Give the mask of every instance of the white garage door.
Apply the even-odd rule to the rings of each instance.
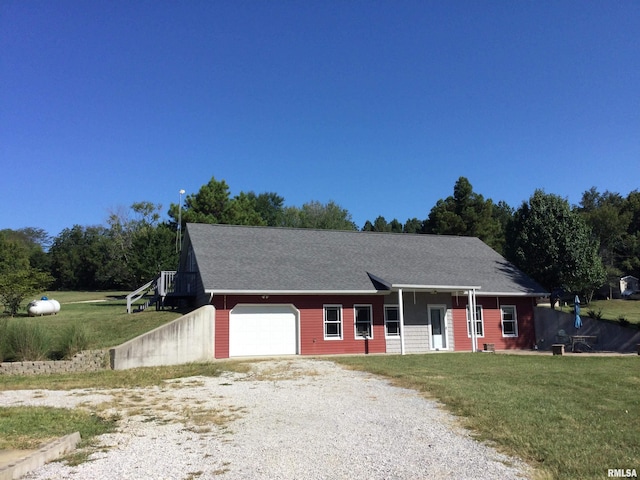
[[[297,340],[298,336],[297,329],[297,314],[295,309],[288,305],[258,305],[254,306],[247,305],[243,306],[237,306],[230,312],[229,323],[229,357],[240,356],[263,356],[297,354]]]

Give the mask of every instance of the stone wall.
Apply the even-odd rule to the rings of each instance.
[[[37,375],[61,373],[67,373],[90,372],[109,369],[109,355],[108,350],[92,350],[81,352],[73,356],[71,360],[51,361],[35,361],[13,362],[6,362],[0,363],[0,375]]]

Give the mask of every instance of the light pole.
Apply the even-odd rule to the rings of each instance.
[[[181,228],[181,220],[182,200],[182,196],[185,192],[185,190],[180,188],[179,193],[179,215],[177,228],[176,245],[176,252],[180,252],[181,250],[182,241]]]

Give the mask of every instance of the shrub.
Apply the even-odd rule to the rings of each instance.
[[[630,321],[626,319],[627,318],[623,315],[620,315],[618,318],[618,322],[621,326],[626,327],[627,327],[630,325]]]
[[[590,309],[588,312],[588,316],[593,319],[598,320],[602,320],[603,316],[602,310],[601,308],[596,311],[597,310]]]
[[[86,349],[89,344],[89,337],[86,328],[82,325],[78,323],[70,325],[64,329],[61,336],[58,350],[62,358],[68,359],[81,351]]]
[[[51,342],[50,338],[44,330],[39,324],[29,324],[22,322],[12,322],[7,329],[7,338],[9,354],[17,361],[33,361],[46,360],[50,349]]]

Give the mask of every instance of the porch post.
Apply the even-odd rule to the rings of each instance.
[[[472,345],[472,352],[477,352],[477,344],[476,321],[476,306],[475,289],[468,289],[468,303],[469,313],[470,329],[470,333]]]
[[[399,321],[401,348],[401,355],[405,355],[405,347],[404,324],[403,300],[403,294],[402,289],[398,289],[398,305]]]

